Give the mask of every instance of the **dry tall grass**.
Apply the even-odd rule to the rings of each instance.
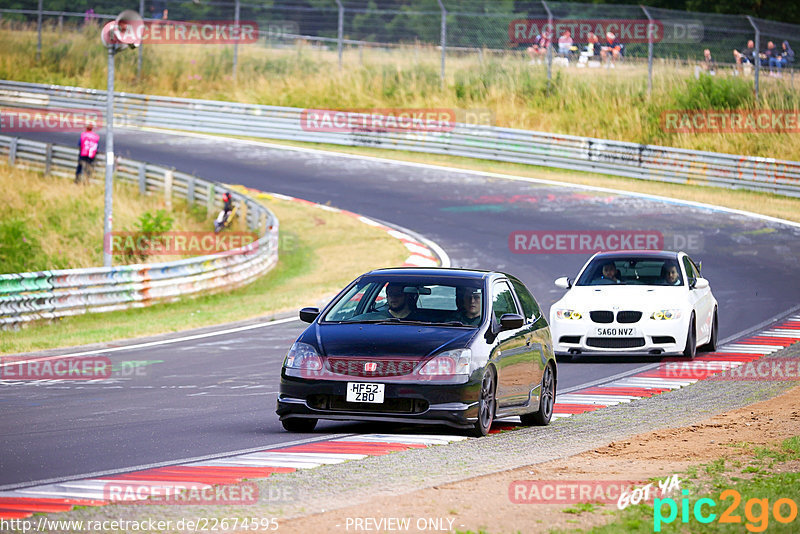
[[[439,52],[425,47],[388,50],[346,49],[343,69],[338,68],[336,52],[303,44],[278,50],[258,44],[240,46],[237,80],[231,78],[233,49],[230,45],[145,45],[142,77],[136,75],[137,53],[127,51],[117,56],[117,89],[122,91],[300,107],[347,108],[391,107],[426,108],[489,109],[497,125],[721,152],[800,160],[800,137],[794,133],[679,134],[664,131],[660,122],[663,111],[678,109],[800,109],[800,79],[761,77],[761,101],[754,102],[751,79],[730,76],[725,72],[706,82],[695,81],[693,68],[664,62],[656,64],[652,96],[646,96],[646,65],[630,62],[613,69],[585,69],[553,67],[553,80],[548,89],[544,65],[531,65],[519,55],[455,54],[447,57],[447,78],[442,86],[439,76]],[[102,88],[106,85],[106,56],[95,27],[76,32],[45,31],[42,62],[35,61],[35,32],[15,31],[0,26],[0,78]]]

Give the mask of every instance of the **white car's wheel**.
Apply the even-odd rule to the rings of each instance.
[[[683,353],[685,357],[691,360],[695,357],[697,349],[696,342],[696,329],[695,316],[693,312],[692,314],[687,334],[686,344]]]

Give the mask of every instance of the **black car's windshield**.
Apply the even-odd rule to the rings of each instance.
[[[325,315],[321,321],[329,322],[396,324],[432,324],[459,327],[473,327],[480,324],[483,315],[482,280],[463,279],[440,277],[372,276],[363,278],[349,288]]]
[[[575,285],[580,286],[619,285],[683,286],[684,282],[677,260],[668,258],[639,257],[631,256],[632,257],[595,258],[583,272]]]

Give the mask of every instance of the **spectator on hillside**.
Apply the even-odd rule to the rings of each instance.
[[[701,70],[707,73],[713,77],[716,73],[716,63],[709,49],[705,49],[703,53],[704,53],[704,58],[699,66],[695,67],[695,77],[698,78]]]
[[[552,41],[552,34],[548,31],[546,31],[541,34],[536,36],[532,45],[526,50],[531,59],[530,64],[541,63],[543,58],[546,56],[548,47],[549,47]]]
[[[565,30],[561,35],[558,40],[558,51],[559,55],[568,59],[570,58],[573,41],[570,30]]]
[[[600,52],[601,58],[606,65],[606,68],[610,67],[615,68],[614,62],[621,58],[623,46],[616,36],[613,32],[606,32],[606,40],[601,47]]]
[[[779,50],[775,46],[774,42],[768,41],[767,45],[767,49],[759,54],[760,66],[764,67],[768,67],[771,59],[773,59],[777,57]]]
[[[743,64],[753,64],[755,52],[754,40],[748,40],[746,45],[741,52],[735,49],[733,51],[736,64],[734,71],[736,73],[740,72]]]
[[[795,61],[795,55],[788,42],[786,40],[782,42],[781,51],[768,61],[771,69],[771,75],[777,67],[777,72],[773,75],[780,76],[781,68],[785,68]]]

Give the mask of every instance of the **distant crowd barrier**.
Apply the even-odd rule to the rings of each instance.
[[[318,110],[169,97],[117,93],[115,125],[131,127],[148,127],[184,131],[393,149],[518,163],[664,182],[747,189],[800,197],[800,162],[759,157],[725,154],[499,127],[482,124],[457,123],[432,127],[411,123],[407,126],[396,120],[356,120],[360,112],[348,112],[344,117]],[[95,109],[100,114],[105,107],[105,91],[83,88],[0,81],[0,108]]]
[[[115,170],[115,180],[137,185],[140,193],[163,195],[169,206],[173,197],[185,198],[191,203],[205,205],[209,213],[214,213],[222,207],[221,195],[229,190],[239,205],[237,214],[248,228],[260,236],[256,241],[230,251],[169,262],[33,272],[0,275],[0,329],[16,328],[27,322],[92,312],[104,312],[144,306],[204,292],[227,290],[249,283],[274,267],[278,259],[279,222],[274,214],[254,199],[224,186],[164,167],[118,157]],[[41,170],[47,175],[74,178],[78,149],[4,136],[0,138],[0,156],[11,164]],[[94,175],[102,178],[104,166],[103,155],[98,155]]]

